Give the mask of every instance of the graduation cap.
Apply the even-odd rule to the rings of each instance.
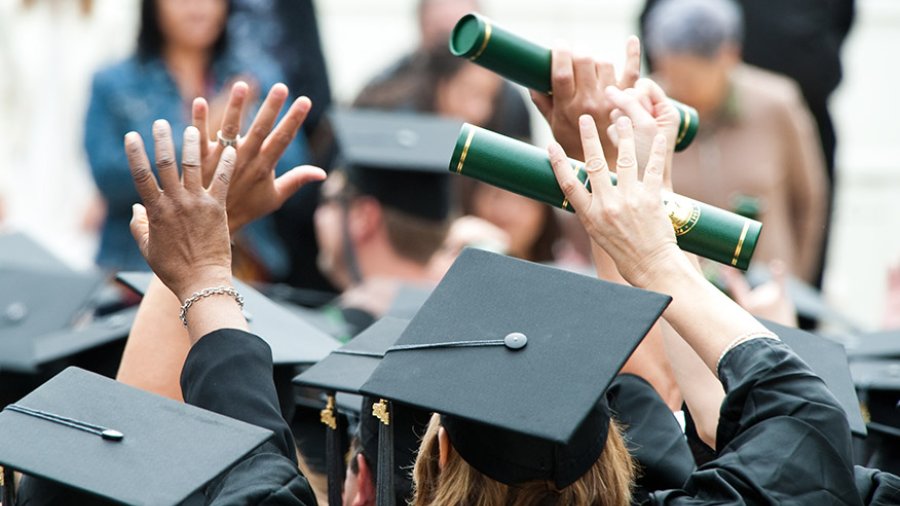
[[[25,233],[16,232],[0,234],[0,267],[15,267],[42,271],[69,272],[73,271],[65,263]]]
[[[858,435],[867,436],[866,424],[862,416],[859,399],[856,392],[848,363],[847,356],[843,346],[828,339],[796,328],[788,327],[769,321],[760,319],[762,323],[785,343],[794,350],[797,355],[807,363],[815,374],[823,380],[828,388],[836,398],[846,414],[851,431]]]
[[[326,458],[328,471],[329,503],[336,501],[340,504],[342,478],[339,477],[342,470],[337,442],[338,418],[334,411],[338,404],[336,392],[358,394],[361,387],[381,360],[386,350],[394,344],[408,324],[408,320],[391,317],[383,317],[317,364],[308,369],[294,379],[295,384],[324,390],[329,393],[328,404],[322,412],[322,420],[329,428],[326,434]],[[381,480],[388,485],[394,485],[395,497],[406,498],[411,494],[412,484],[405,469],[414,463],[419,434],[423,432],[431,413],[408,406],[396,405],[394,409],[395,420],[393,426],[393,448],[395,460],[399,465],[385,468],[385,472],[394,474],[394,480]],[[354,411],[360,413],[359,438],[364,453],[376,476],[382,472],[377,461],[380,423],[370,412],[375,400],[353,395],[356,402]]]
[[[861,394],[862,403],[869,419],[868,428],[878,433],[900,439],[900,360],[894,359],[862,359],[850,362],[850,370],[854,381]]]
[[[483,251],[466,248],[361,389],[365,393],[384,400],[383,421],[390,423],[388,401],[401,402],[443,414],[442,422],[457,453],[478,471],[501,483],[516,484],[534,480],[550,480],[561,488],[575,482],[597,461],[606,443],[609,419],[604,391],[671,300],[666,296]]]
[[[885,331],[854,335],[848,339],[845,343],[848,355],[852,357],[862,357],[890,359],[900,359],[900,331],[896,330]]]
[[[274,365],[290,365],[316,363],[340,345],[338,341],[323,331],[299,317],[289,310],[270,300],[250,286],[235,279],[234,284],[236,289],[244,298],[244,315],[248,322],[251,331],[267,342],[271,348]],[[118,280],[139,294],[145,293],[154,275],[150,272],[124,272],[117,275]]]
[[[386,206],[414,216],[437,221],[446,219],[451,209],[450,182],[446,167],[454,148],[457,134],[462,122],[428,114],[409,112],[398,112],[367,109],[333,109],[331,115],[339,150],[339,164],[356,190],[363,194],[372,196]]]
[[[0,412],[0,463],[6,469],[15,469],[32,477],[86,492],[100,498],[123,503],[168,505],[180,503],[272,436],[271,431],[189,405],[164,398],[71,366],[19,401]]]
[[[37,350],[39,337],[55,332],[69,330],[89,307],[93,296],[104,281],[104,277],[98,272],[76,272],[56,266],[45,270],[34,270],[29,267],[0,265],[0,369],[12,370],[22,372],[34,372],[39,365],[48,361],[40,356],[46,349]],[[79,345],[68,346],[64,345],[54,353],[59,357],[75,353],[87,348]]]

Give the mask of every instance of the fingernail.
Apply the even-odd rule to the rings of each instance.
[[[593,120],[590,115],[581,115],[579,118],[579,122],[580,126],[584,127],[588,127],[592,126]]]
[[[166,128],[168,126],[168,122],[166,120],[162,119],[156,119],[153,124],[153,128],[154,132],[162,133]]]

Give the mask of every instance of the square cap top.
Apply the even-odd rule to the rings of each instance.
[[[847,356],[843,346],[823,337],[795,328],[783,326],[766,320],[759,320],[770,330],[778,335],[780,339],[794,350],[826,384],[846,413],[849,425],[853,432],[864,437],[867,433],[866,426],[860,410],[860,405],[851,375],[851,370],[847,360]]]
[[[386,350],[395,343],[408,324],[408,320],[391,317],[384,317],[371,325],[343,346],[331,352],[328,356],[293,379],[294,384],[318,388],[333,392],[343,392],[356,394],[383,357]]]
[[[577,478],[598,458],[602,444],[583,469],[573,470],[566,476],[503,475],[506,470],[495,465],[498,457],[529,467],[547,455],[560,455],[559,449],[547,448],[543,455],[532,454],[530,441],[542,441],[557,445],[569,445],[577,431],[576,446],[601,443],[605,443],[608,418],[597,412],[606,388],[671,300],[666,296],[483,251],[466,248],[362,388],[365,393],[441,413],[451,441],[464,459],[484,473],[507,484],[535,478],[554,479],[561,487]],[[510,445],[493,447],[491,456],[476,447],[485,443],[482,430],[454,430],[447,425],[450,420],[476,424],[483,429],[529,437],[528,449],[522,439],[509,438]],[[589,417],[599,428],[584,428]],[[510,456],[515,446],[522,450],[517,457]]]
[[[446,175],[448,162],[451,157],[462,122],[432,114],[364,109],[345,109],[335,108],[330,113],[342,159],[345,164],[370,168]]]
[[[900,359],[900,330],[887,330],[889,331],[874,332],[855,336],[846,343],[847,354],[852,357],[885,358]]]
[[[248,322],[250,330],[268,343],[272,350],[273,362],[277,365],[290,365],[315,363],[322,359],[339,346],[339,342],[330,335],[304,320],[295,313],[269,299],[250,286],[235,279],[233,281],[235,288],[244,298],[244,315]],[[139,294],[145,293],[153,277],[153,273],[139,272],[118,273],[118,280]]]
[[[24,473],[127,504],[172,505],[182,501],[271,437],[270,431],[186,404],[163,398],[71,366],[13,405],[7,406],[0,414],[0,464]]]
[[[36,339],[45,334],[68,329],[90,304],[92,297],[103,282],[103,277],[97,272],[82,273],[63,270],[36,271],[25,268],[0,266],[0,344],[0,368],[27,371],[33,370],[41,363],[36,357]]]
[[[855,385],[861,390],[879,390],[900,392],[900,360],[878,360],[869,359],[865,360],[855,360],[850,363],[850,370]]]
[[[0,267],[14,267],[40,271],[67,272],[73,271],[67,265],[35,240],[22,232],[0,234]]]
[[[384,205],[411,215],[431,220],[445,220],[449,214],[451,206],[449,175],[445,168],[451,157],[461,122],[430,114],[362,109],[334,109],[331,114],[340,155],[340,165],[353,187],[361,193],[373,197]]]

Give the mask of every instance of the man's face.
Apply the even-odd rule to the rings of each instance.
[[[351,283],[348,270],[345,264],[344,253],[344,229],[346,222],[343,215],[347,212],[346,205],[341,199],[346,198],[344,192],[346,181],[344,174],[340,172],[333,172],[323,184],[321,190],[320,202],[314,214],[314,220],[318,250],[317,265],[321,272],[340,290],[345,290]]]
[[[715,56],[708,58],[686,54],[661,55],[655,59],[655,66],[660,81],[669,96],[697,108],[701,116],[712,114],[721,107],[728,94],[729,84],[729,75],[739,58],[735,50],[723,47]]]

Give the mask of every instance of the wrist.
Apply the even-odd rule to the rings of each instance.
[[[194,294],[208,288],[221,287],[233,287],[232,275],[230,268],[225,268],[218,267],[214,268],[203,268],[197,269],[175,286],[171,288],[181,302],[189,298]]]
[[[645,259],[629,277],[629,283],[637,287],[662,293],[671,293],[674,287],[681,286],[691,278],[698,275],[696,271],[683,253],[675,243],[667,243]]]

